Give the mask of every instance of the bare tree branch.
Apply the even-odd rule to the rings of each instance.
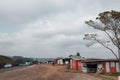
[[[97,42],[106,48],[112,52],[117,59],[118,61],[119,59],[112,49],[106,46],[98,40],[96,40]]]

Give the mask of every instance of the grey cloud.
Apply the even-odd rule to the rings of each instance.
[[[1,0],[0,3],[0,22],[2,26],[6,27],[6,30],[8,29],[7,27],[11,27],[12,30],[15,27],[23,27],[10,34],[9,32],[4,33],[0,32],[0,48],[3,49],[4,53],[2,54],[13,55],[20,55],[27,56],[32,57],[30,56],[41,57],[52,57],[63,56],[67,56],[70,54],[75,54],[76,52],[80,52],[83,56],[88,57],[97,57],[99,55],[95,53],[101,52],[99,53],[107,53],[107,51],[103,52],[103,48],[99,47],[98,45],[98,49],[94,46],[91,48],[84,47],[87,42],[82,39],[84,34],[87,33],[91,32],[95,32],[99,33],[97,31],[87,27],[87,26],[84,22],[87,20],[91,19],[95,19],[99,13],[106,10],[110,10],[114,8],[117,10],[120,10],[118,3],[120,1],[114,0],[110,0],[112,1],[106,0],[107,1],[101,0],[93,0],[95,1],[87,0],[88,1],[82,0],[54,0],[5,0]],[[103,57],[103,54],[99,54],[100,58],[101,57]],[[105,4],[109,3],[109,5]],[[7,24],[7,26],[3,25]],[[92,54],[93,52],[94,54],[93,56]],[[2,29],[1,26],[0,29]],[[93,4],[95,5],[90,5]]]
[[[63,12],[72,8],[73,7],[72,4],[71,0],[68,2],[70,3],[66,2],[69,0],[66,1],[62,0],[58,1],[60,0],[54,0],[48,1],[50,0],[43,0],[45,1],[41,0],[16,0],[18,1],[14,0],[10,0],[12,1],[7,0],[3,1],[4,0],[0,1],[0,22],[5,24],[8,23],[6,24],[11,24],[15,25],[14,24],[18,25],[19,24],[28,23],[32,21],[36,20],[40,18],[47,17],[52,14],[52,15],[54,14],[62,11]]]

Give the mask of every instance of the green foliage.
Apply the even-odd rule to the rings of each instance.
[[[0,63],[11,63],[11,64],[15,63],[11,58],[1,55],[0,56]]]
[[[12,66],[17,66],[16,62],[10,58],[2,55],[0,55],[0,63],[1,67],[0,65],[1,69],[5,64],[12,64]]]
[[[27,62],[33,62],[34,60],[33,59],[20,56],[14,56],[11,58],[15,61],[17,65],[21,64],[25,64]]]

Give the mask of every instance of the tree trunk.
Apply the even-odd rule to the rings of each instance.
[[[120,71],[120,49],[118,47],[118,52],[119,64],[119,73]]]

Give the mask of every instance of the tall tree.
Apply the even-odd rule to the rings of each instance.
[[[107,11],[100,13],[96,19],[96,21],[88,20],[90,21],[85,21],[85,23],[91,27],[93,27],[95,29],[99,30],[103,32],[107,35],[108,39],[109,40],[103,40],[99,39],[98,35],[96,34],[85,34],[83,39],[87,40],[91,40],[92,42],[87,45],[88,47],[96,43],[98,43],[105,47],[106,48],[111,51],[116,58],[118,61],[119,59],[119,71],[120,69],[120,12],[118,11],[110,10],[112,11]],[[111,48],[110,48],[109,44],[113,44],[117,49],[118,51],[116,55],[115,51]]]

